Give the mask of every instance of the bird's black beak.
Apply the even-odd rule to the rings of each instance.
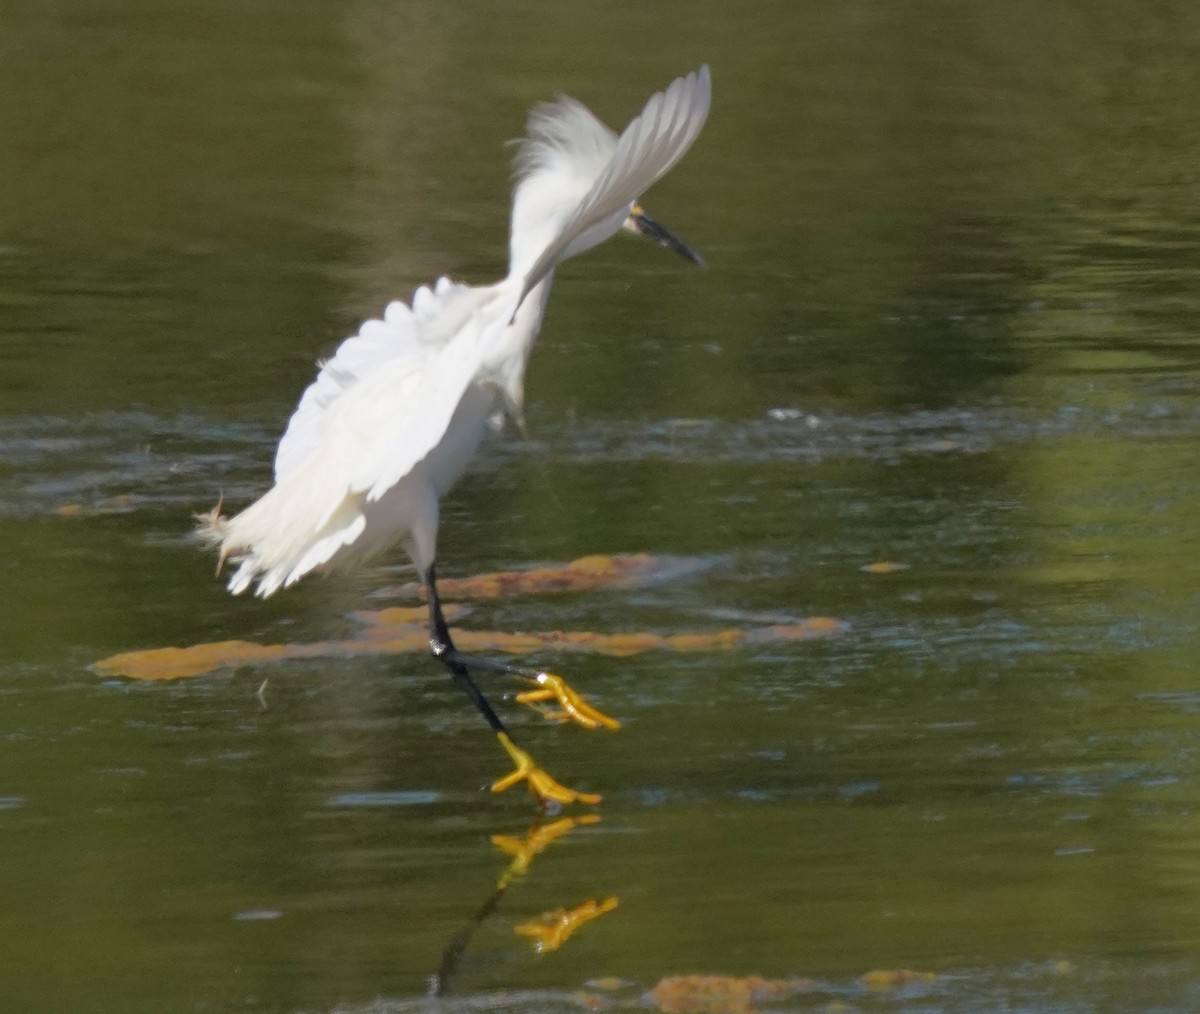
[[[634,204],[624,224],[625,228],[649,239],[661,246],[671,250],[701,267],[706,264],[701,255],[660,224],[648,216],[639,204]]]

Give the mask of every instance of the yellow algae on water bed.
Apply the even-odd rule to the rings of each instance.
[[[526,594],[589,590],[606,587],[632,587],[663,576],[680,565],[679,561],[642,554],[589,555],[564,564],[513,571],[492,572],[465,578],[439,578],[438,585],[442,598],[475,599],[489,599]],[[424,599],[424,588],[419,582],[410,582],[387,592],[394,597]]]
[[[751,630],[746,635],[747,640],[756,643],[763,641],[785,641],[798,640],[841,633],[848,629],[848,623],[832,617],[817,616],[804,619],[799,624],[785,625],[778,624]]]
[[[197,676],[224,668],[320,657],[343,657],[371,654],[408,654],[428,651],[428,637],[423,627],[376,627],[368,630],[365,639],[270,645],[234,640],[120,653],[94,663],[98,674],[148,680],[168,680]],[[596,653],[620,658],[656,650],[691,652],[731,650],[740,646],[794,641],[840,633],[846,626],[839,621],[821,617],[796,625],[669,635],[640,632],[608,634],[587,631],[512,633],[464,630],[454,632],[462,648],[474,652],[489,650],[520,656],[534,654],[540,649]]]
[[[363,636],[372,641],[387,640],[397,637],[404,637],[414,630],[425,631],[429,615],[425,606],[403,607],[398,606],[377,610],[362,610],[354,612],[351,616],[364,626]],[[468,607],[453,603],[443,603],[443,614],[448,623],[456,622],[469,613]]]
[[[753,1014],[761,1003],[777,1002],[814,989],[816,984],[811,979],[784,979],[774,980],[757,977],[734,977],[715,975],[683,975],[664,978],[647,994],[647,999],[654,1010],[668,1014]]]
[[[145,680],[169,680],[198,676],[224,668],[279,662],[287,660],[386,653],[407,653],[427,649],[427,638],[423,632],[414,632],[407,637],[399,637],[384,641],[329,641],[293,644],[266,645],[238,640],[204,643],[186,647],[169,647],[122,653],[97,661],[92,668],[102,676],[121,676]]]
[[[274,646],[246,641],[215,641],[209,644],[194,644],[189,648],[151,648],[142,652],[125,652],[96,662],[95,670],[103,676],[127,676],[136,679],[181,679],[188,676],[195,676],[241,662],[258,661],[277,658],[283,646]]]
[[[895,573],[910,569],[911,565],[904,563],[893,561],[876,561],[858,568],[864,572],[874,574],[888,574]]]
[[[264,644],[238,640],[121,653],[98,661],[93,668],[102,675],[149,680],[167,680],[191,677],[226,668],[308,658],[428,652],[427,616],[425,607],[392,606],[381,610],[359,610],[352,615],[364,629],[353,639],[308,643]],[[787,642],[841,633],[847,625],[830,617],[811,617],[790,625],[661,634],[647,631],[604,633],[589,631],[505,632],[455,629],[455,637],[462,649],[471,652],[491,651],[529,657],[546,650],[585,652],[622,657],[653,651],[701,652],[734,650],[740,646]],[[557,567],[543,567],[520,572],[498,572],[465,579],[441,581],[442,591],[473,599],[548,591],[579,590],[615,585],[630,586],[670,572],[666,560],[640,553],[622,556],[588,556]],[[445,604],[444,611],[448,622],[459,621],[470,610],[461,604]]]
[[[363,639],[292,644],[265,645],[246,641],[226,641],[121,653],[95,662],[94,669],[103,676],[122,676],[146,680],[166,680],[197,676],[224,668],[320,657],[346,657],[359,655],[422,653],[428,651],[428,635],[422,626],[375,626],[368,628]],[[608,634],[586,631],[561,631],[512,633],[456,629],[454,635],[461,648],[470,652],[493,651],[524,657],[545,649],[623,657],[658,650],[684,652],[727,651],[742,646],[797,641],[841,632],[846,626],[839,621],[820,617],[795,625],[668,635],[640,632]]]
[[[818,989],[818,983],[810,978],[769,979],[756,976],[738,977],[708,974],[666,976],[645,995],[645,1000],[652,1009],[663,1014],[754,1014],[803,993],[812,993]],[[937,980],[936,974],[905,969],[876,969],[863,974],[858,981],[861,986],[873,991],[884,991]]]
[[[872,990],[887,990],[909,985],[914,983],[933,982],[937,977],[935,973],[915,971],[907,969],[875,969],[864,974],[861,978],[863,985]]]
[[[128,513],[132,511],[135,506],[133,494],[121,494],[90,505],[75,503],[64,504],[54,509],[53,513],[60,518],[85,518],[104,515]]]

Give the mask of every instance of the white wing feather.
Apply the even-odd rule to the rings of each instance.
[[[663,91],[652,95],[641,112],[625,129],[608,164],[526,275],[522,299],[554,265],[577,237],[634,202],[678,162],[694,142],[705,122],[711,105],[711,78],[708,66],[703,64],[699,70],[674,81]]]
[[[418,465],[441,441],[461,400],[472,382],[479,380],[480,365],[515,311],[512,288],[473,288],[449,281],[414,293],[414,310],[389,305],[382,321],[370,321],[341,346],[303,396],[277,453],[275,486],[256,502],[231,519],[211,518],[204,529],[221,543],[222,554],[241,562],[228,585],[236,595],[257,581],[256,594],[265,597],[337,557],[337,564],[351,562],[383,546],[354,544],[367,528],[366,511]]]
[[[508,299],[494,309],[487,307],[476,310],[445,344],[429,350],[418,374],[402,418],[393,412],[371,422],[374,438],[364,447],[350,487],[353,493],[365,493],[368,501],[378,500],[432,450],[441,441],[468,387],[484,379],[482,367],[487,351],[496,343],[516,308],[515,301]]]
[[[321,363],[317,379],[307,388],[290,420],[276,452],[274,468],[277,482],[303,462],[320,441],[332,406],[346,393],[379,368],[392,361],[421,356],[424,348],[440,340],[448,340],[454,333],[447,328],[430,328],[430,320],[455,303],[464,303],[473,289],[444,277],[435,284],[436,293],[423,286],[415,290],[412,301],[415,310],[399,300],[386,306],[382,319],[367,320],[355,335],[345,340],[330,359]],[[451,325],[461,318],[454,314]]]

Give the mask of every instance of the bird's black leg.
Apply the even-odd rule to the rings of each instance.
[[[471,677],[465,658],[459,654],[452,641],[436,589],[436,578],[432,565],[426,577],[426,584],[428,591],[430,630],[430,649],[432,654],[446,665],[456,683],[467,695],[486,720],[493,731],[499,735],[508,735],[505,726]]]
[[[430,618],[430,645],[432,653],[448,667],[459,685],[466,692],[498,734],[506,731],[469,675],[468,668],[495,672],[516,677],[535,685],[531,689],[516,696],[518,702],[541,708],[547,702],[554,701],[558,708],[548,716],[556,720],[571,720],[588,729],[605,728],[612,730],[619,728],[619,722],[590,705],[560,677],[554,674],[479,656],[463,654],[454,646],[445,620],[436,586],[435,566],[431,566],[425,576]]]
[[[436,588],[436,577],[432,565],[425,577],[428,593],[430,624],[430,646],[432,654],[446,665],[457,685],[464,691],[484,717],[515,765],[513,772],[493,783],[491,791],[503,791],[522,780],[527,781],[531,791],[541,806],[550,803],[566,804],[578,802],[593,804],[600,803],[600,795],[577,792],[562,785],[536,764],[528,753],[517,746],[500,719],[471,677],[466,656],[460,655],[454,646],[443,614]]]

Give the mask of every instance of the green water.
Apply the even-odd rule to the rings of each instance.
[[[1200,8],[1188,3],[581,4],[267,3],[244,5],[67,0],[0,11],[0,971],[0,1009],[18,1011],[417,1010],[441,967],[446,1010],[576,1010],[589,980],[620,979],[608,1003],[632,1010],[663,976],[694,973],[816,980],[783,1010],[1186,1011],[1200,1007],[1200,692],[1197,688],[1200,408]],[[842,637],[722,653],[544,657],[626,724],[615,737],[547,726],[505,707],[522,739],[563,779],[606,794],[602,823],[576,828],[495,897],[505,860],[488,840],[529,826],[529,797],[479,791],[505,768],[493,739],[435,663],[424,657],[315,660],[154,685],[102,679],[87,667],[112,652],[213,640],[300,641],[346,637],[374,591],[406,579],[399,555],[344,579],[308,582],[265,603],[229,598],[188,536],[193,511],[247,502],[265,487],[275,440],[319,357],[370,312],[442,272],[485,282],[503,273],[510,152],[529,104],[565,89],[619,127],[653,89],[707,60],[716,99],[705,135],[645,204],[709,258],[707,272],[623,237],[562,268],[527,381],[530,440],[497,438],[444,508],[440,569],[449,576],[639,550],[689,562],[653,587],[512,599],[476,607],[464,624],[493,630],[702,631],[832,615],[850,624]],[[613,896],[620,905],[541,957],[513,929],[550,910]],[[858,976],[895,967],[937,973],[929,984],[871,994]],[[876,560],[909,566],[889,575],[862,571]]]

